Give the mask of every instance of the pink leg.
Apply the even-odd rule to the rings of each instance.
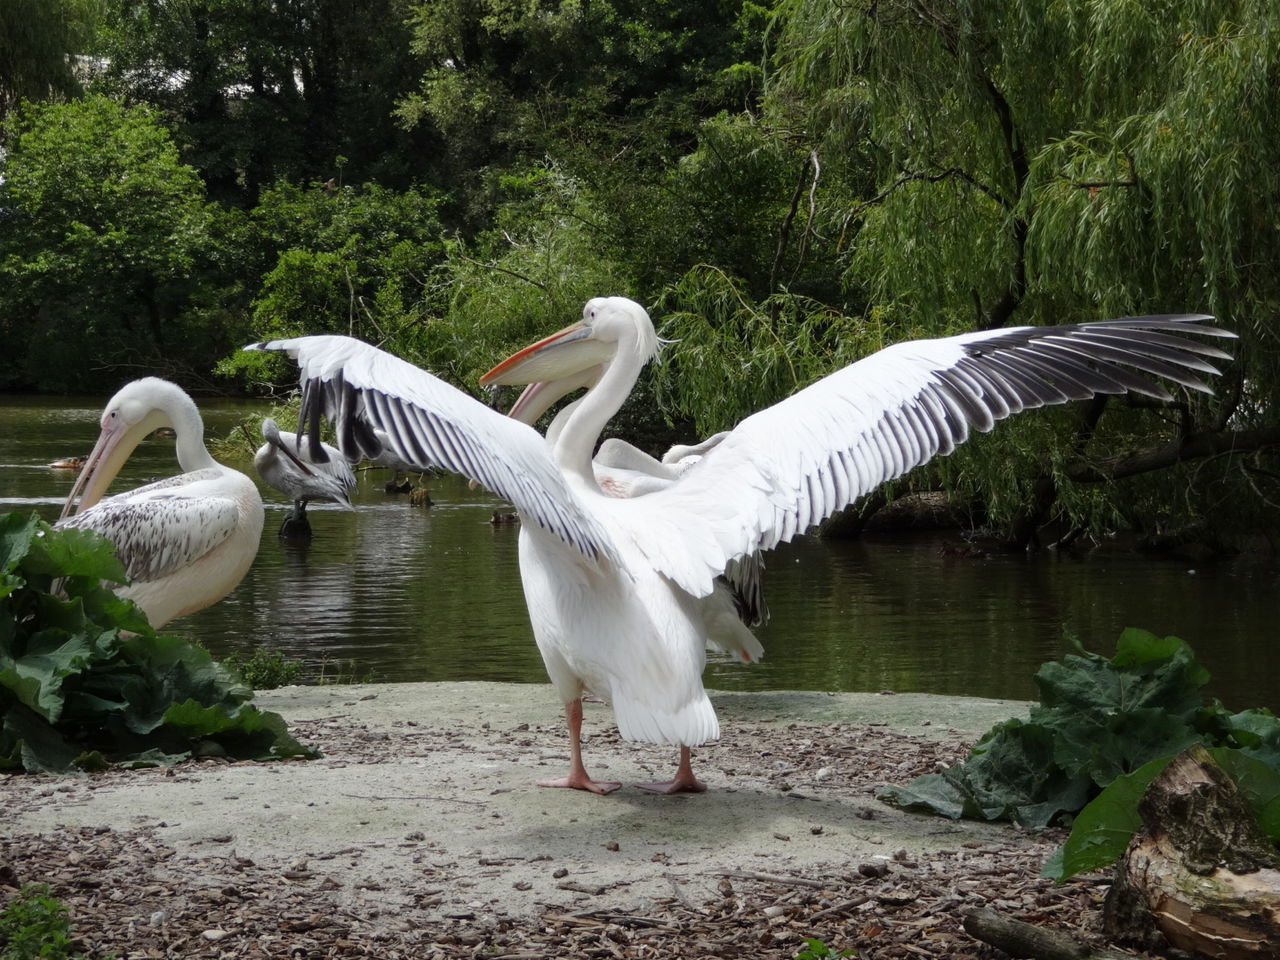
[[[604,795],[619,789],[621,783],[606,781],[595,781],[587,773],[582,760],[580,739],[582,719],[582,704],[578,698],[566,704],[565,710],[569,731],[571,755],[571,766],[568,776],[560,779],[539,781],[538,786],[578,789]]]
[[[672,794],[682,792],[692,792],[696,793],[705,792],[706,786],[694,776],[691,767],[691,751],[689,747],[683,745],[680,750],[680,759],[676,775],[672,780],[664,782],[652,782],[635,784],[639,788],[652,792],[664,794]]]

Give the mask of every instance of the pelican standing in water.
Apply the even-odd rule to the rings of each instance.
[[[481,384],[551,383],[601,367],[591,387],[562,419],[550,443],[527,425],[498,413],[412,365],[349,337],[313,336],[255,344],[250,349],[282,350],[298,361],[303,392],[302,418],[317,437],[322,414],[334,422],[338,446],[349,460],[378,455],[388,443],[396,456],[418,467],[444,467],[475,480],[512,502],[520,512],[519,565],[535,639],[566,712],[572,753],[568,776],[544,784],[608,794],[620,784],[594,780],[586,771],[580,751],[581,696],[589,691],[610,701],[623,738],[678,745],[681,757],[673,780],[641,786],[662,792],[703,790],[691,767],[690,748],[719,737],[718,720],[701,682],[706,643],[735,618],[730,593],[717,587],[728,567],[797,535],[881,484],[953,449],[970,434],[1023,409],[1125,391],[1173,399],[1149,374],[1204,393],[1210,389],[1197,374],[1217,374],[1209,359],[1230,359],[1226,352],[1179,334],[1231,337],[1231,333],[1200,325],[1201,315],[1141,317],[1066,326],[1007,328],[897,344],[850,365],[743,421],[678,478],[646,494],[618,499],[600,490],[591,458],[595,442],[659,347],[648,313],[631,299],[611,297],[589,300],[580,321],[520,351],[481,377]]]
[[[261,429],[265,442],[255,453],[254,466],[262,480],[291,499],[294,505],[286,514],[279,530],[280,537],[311,538],[312,530],[305,510],[309,501],[333,501],[346,510],[353,510],[348,491],[355,488],[356,478],[351,467],[336,448],[324,443],[317,444],[323,455],[316,457],[311,454],[310,438],[280,431],[273,418],[264,418]]]
[[[252,479],[213,460],[204,443],[202,418],[193,400],[177,385],[151,376],[127,384],[107,403],[101,418],[101,433],[67,499],[57,526],[92,530],[110,539],[131,581],[115,593],[136,603],[156,628],[176,618],[207,607],[229,594],[245,575],[256,555],[264,519],[263,504]],[[182,473],[102,500],[114,477],[143,438],[160,427],[175,430],[175,450]]]

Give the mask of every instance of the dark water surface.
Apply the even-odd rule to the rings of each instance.
[[[916,537],[831,544],[805,538],[770,553],[766,581],[773,620],[760,633],[766,660],[750,667],[719,660],[708,667],[708,687],[735,690],[915,691],[992,697],[1035,698],[1032,676],[1040,664],[1064,653],[1066,632],[1105,654],[1126,625],[1188,639],[1213,675],[1210,691],[1235,709],[1264,704],[1280,711],[1280,671],[1275,622],[1280,565],[1274,558],[1245,558],[1197,566],[1101,549],[1084,556],[998,556],[976,560],[944,557],[939,537]],[[275,532],[287,506],[282,495],[263,487],[268,514],[259,554],[250,572],[230,598],[170,625],[165,631],[198,639],[218,655],[270,646],[306,663],[306,677],[344,675],[377,680],[477,680],[541,682],[547,679],[527,624],[516,559],[517,528],[489,523],[504,503],[451,477],[429,481],[434,507],[423,509],[383,490],[389,471],[362,471],[356,513],[317,504],[308,510],[316,538],[307,546],[280,543]],[[0,511],[33,510],[54,520],[76,474],[47,467],[56,458],[87,454],[97,435],[102,400],[0,397]],[[152,439],[140,446],[114,489],[121,490],[177,471],[170,441]],[[209,435],[225,436],[237,422],[263,412],[253,403],[201,402]],[[243,462],[234,465],[253,474],[245,441]]]

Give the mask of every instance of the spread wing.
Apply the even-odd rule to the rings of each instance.
[[[441,468],[464,475],[511,501],[525,518],[562,539],[588,559],[617,559],[610,533],[580,504],[553,460],[545,440],[530,427],[502,415],[415,366],[360,341],[343,336],[312,336],[254,344],[246,349],[283,350],[298,362],[303,395],[299,434],[306,430],[310,450],[320,450],[319,419],[323,415],[333,423],[338,448],[347,459],[391,459],[418,470]]]
[[[876,488],[966,441],[971,430],[988,431],[1001,419],[1029,408],[1130,391],[1166,400],[1173,398],[1161,380],[1195,391],[1211,392],[1201,376],[1219,373],[1210,360],[1231,359],[1223,350],[1184,335],[1230,338],[1234,334],[1202,324],[1204,315],[1165,315],[1050,327],[1011,328],[896,344],[835,372],[784,400],[745,419],[676,482],[644,497],[610,503],[655,567],[696,595],[703,595],[727,563],[787,541]],[[626,513],[643,513],[643,523],[626,521]]]

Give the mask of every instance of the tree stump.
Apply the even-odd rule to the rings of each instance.
[[[1220,960],[1254,960],[1280,957],[1280,858],[1248,809],[1235,784],[1202,747],[1195,746],[1176,757],[1147,790],[1138,807],[1143,824],[1116,867],[1116,879],[1106,901],[1104,916],[1109,934],[1151,946],[1153,929],[1172,947]]]

